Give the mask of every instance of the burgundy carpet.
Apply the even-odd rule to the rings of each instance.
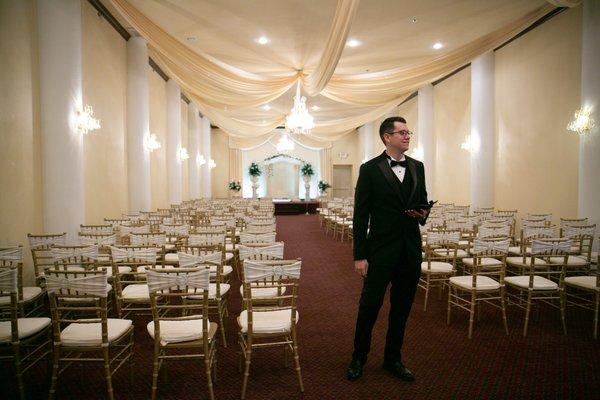
[[[523,313],[518,309],[508,309],[510,336],[505,335],[499,310],[485,308],[475,328],[473,340],[467,340],[468,314],[456,310],[450,326],[446,325],[446,294],[440,300],[436,294],[431,298],[427,313],[422,311],[423,294],[419,291],[408,325],[403,353],[405,364],[416,374],[416,383],[399,382],[381,368],[388,308],[384,305],[374,332],[372,351],[363,377],[357,382],[346,382],[345,370],[351,354],[355,318],[362,279],[353,272],[351,245],[325,236],[315,216],[281,216],[277,218],[278,240],[285,241],[285,258],[301,257],[303,261],[300,294],[299,346],[305,393],[300,394],[294,368],[283,366],[283,351],[276,348],[254,351],[247,399],[573,399],[600,399],[600,342],[591,338],[591,312],[568,310],[568,337],[561,334],[558,310],[543,308],[533,315],[527,339],[521,336]],[[116,373],[113,384],[118,399],[146,399],[150,397],[152,343],[145,329],[148,317],[135,317],[135,382],[129,386],[127,368]],[[215,385],[215,399],[239,399],[242,375],[238,371],[238,361],[235,317],[240,311],[239,284],[234,283],[227,329],[229,347],[218,349],[218,380]],[[207,399],[206,380],[202,363],[172,363],[168,370],[168,380],[159,382],[159,399]],[[106,393],[101,368],[75,366],[60,376],[59,399],[103,399]],[[46,399],[48,387],[45,365],[26,373],[27,399]],[[5,364],[0,372],[1,398],[15,397],[15,384],[11,369]]]

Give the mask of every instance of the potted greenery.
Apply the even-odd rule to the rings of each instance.
[[[248,172],[251,178],[252,184],[253,198],[256,199],[257,197],[257,190],[259,186],[257,182],[258,182],[258,178],[262,173],[260,167],[257,163],[253,162],[252,162],[248,168]]]
[[[331,186],[328,182],[321,180],[318,183],[318,189],[322,197],[323,196],[325,195],[327,191]]]
[[[302,167],[300,171],[303,178],[305,182],[306,183],[310,182],[311,178],[314,174],[314,171],[311,164],[309,163],[305,163]]]
[[[241,189],[241,183],[238,181],[230,181],[228,185],[229,189],[232,193],[232,197],[236,197],[239,193]]]

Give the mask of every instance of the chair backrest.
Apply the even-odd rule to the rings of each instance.
[[[295,329],[298,291],[302,262],[301,259],[291,260],[281,260],[261,261],[245,259],[243,263],[243,299],[244,305],[248,312],[248,334],[250,341],[253,333],[253,321],[255,313],[288,310],[290,311],[290,325],[292,330]],[[252,299],[252,287],[258,284],[263,288],[273,288],[277,290],[277,296],[269,298],[269,304],[265,305],[264,299]]]
[[[240,260],[272,260],[283,259],[284,251],[284,242],[274,242],[276,243],[262,244],[257,243],[253,244],[242,244],[238,245],[239,257]]]
[[[267,223],[263,224],[250,223],[246,225],[246,231],[249,232],[256,233],[260,233],[275,232],[276,230],[276,225]]]
[[[563,229],[561,229],[563,235],[562,236],[573,240],[574,244],[577,248],[577,252],[582,256],[586,258],[587,262],[591,262],[592,249],[596,230],[596,223],[591,225],[577,225],[567,226]]]
[[[179,321],[202,320],[202,335],[205,351],[208,351],[209,311],[209,299],[208,292],[210,281],[210,274],[207,268],[180,268],[176,269],[149,269],[146,273],[154,325],[154,334],[155,340],[161,340],[164,345],[173,342],[181,342],[201,339],[195,336],[172,338],[160,334],[161,321]],[[191,295],[202,296],[202,301],[185,302],[183,299]],[[185,315],[180,317],[175,315]]]
[[[67,234],[65,233],[61,233],[59,234],[36,235],[30,234],[27,235],[32,257],[35,273],[38,280],[43,276],[43,272],[46,267],[53,265],[53,260],[49,249],[54,245],[65,245]]]
[[[187,245],[190,246],[219,245],[224,246],[226,234],[222,231],[218,232],[210,233],[191,233],[187,238]]]
[[[111,224],[91,225],[85,225],[81,224],[80,227],[80,232],[83,234],[112,234],[113,232],[113,227]]]
[[[86,270],[97,269],[98,261],[100,257],[99,246],[95,245],[65,245],[63,246],[53,246],[50,250],[53,261],[53,268],[46,268],[45,273],[50,269],[60,270],[64,270],[64,271],[76,268],[80,268]]]
[[[49,297],[54,339],[55,344],[61,344],[61,331],[65,324],[73,323],[73,315],[85,315],[85,319],[78,319],[77,323],[86,324],[101,323],[101,347],[108,347],[107,302],[107,298],[110,291],[110,287],[107,282],[107,276],[105,271],[74,271],[48,270],[45,277],[47,290]],[[71,301],[75,298],[79,301]]]
[[[91,245],[106,246],[115,245],[117,240],[116,234],[103,234],[99,233],[87,234],[80,232],[78,236],[79,236],[79,243],[82,245]]]
[[[16,266],[11,266],[6,263],[2,263],[0,266],[0,299],[9,298],[9,312],[0,312],[0,321],[6,322],[10,320],[11,328],[11,342],[16,343],[19,341],[18,328],[19,296],[19,290],[18,279],[19,272]],[[8,249],[2,249],[0,252],[8,256]]]
[[[477,238],[482,239],[489,239],[493,238],[498,239],[506,238],[510,237],[511,229],[509,225],[489,226],[483,225],[478,228]]]
[[[240,232],[240,244],[263,243],[275,243],[276,239],[276,232],[260,233],[254,233]]]
[[[110,246],[110,252],[113,275],[117,293],[119,295],[124,287],[129,284],[142,283],[146,278],[145,271],[138,271],[138,267],[144,266],[145,269],[154,268],[159,262],[159,255],[162,249],[152,246],[118,246],[120,247]],[[131,268],[131,272],[121,273],[119,267],[127,267]]]
[[[165,247],[167,240],[165,232],[149,233],[136,233],[132,232],[130,235],[130,244],[133,246],[146,246]]]
[[[187,224],[161,224],[159,227],[160,231],[165,233],[166,235],[173,236],[186,236],[188,235],[190,230],[190,226]]]

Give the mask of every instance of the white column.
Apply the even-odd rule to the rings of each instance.
[[[85,210],[83,156],[83,136],[77,131],[76,124],[77,110],[82,108],[82,45],[81,4],[80,0],[38,0],[37,5],[40,86],[40,118],[42,173],[43,222],[45,232],[49,233],[68,232],[70,242],[74,242],[80,224],[85,223]]]
[[[170,79],[167,83],[167,145],[166,149],[167,163],[167,173],[169,200],[170,204],[180,204],[182,200],[182,168],[181,161],[179,157],[179,150],[181,147],[181,112],[180,107],[181,97],[180,88],[174,80]]]
[[[473,146],[471,150],[470,169],[471,208],[475,209],[479,207],[494,207],[494,157],[495,153],[494,124],[494,53],[490,51],[473,60],[471,64],[471,138]]]
[[[366,162],[374,156],[373,152],[374,146],[373,139],[374,141],[374,126],[373,122],[369,122],[359,128],[358,132],[359,136],[359,141],[361,145],[362,151],[361,158],[361,162]]]
[[[188,167],[189,193],[190,199],[196,199],[200,198],[200,168],[197,159],[200,154],[200,131],[199,124],[200,122],[198,109],[196,105],[191,102],[188,106],[188,143],[190,159],[189,158]]]
[[[149,66],[147,43],[143,38],[132,36],[127,43],[127,153],[128,197],[129,212],[151,211],[151,184],[149,151],[145,147],[145,142],[150,135],[149,130],[149,88],[147,71]]]
[[[435,146],[433,126],[434,111],[433,110],[433,85],[427,84],[418,89],[418,125],[419,131],[418,133],[419,141],[418,145],[423,153],[423,161],[425,169],[425,176],[427,189],[429,198],[434,198],[433,192],[434,186],[435,156]]]
[[[211,153],[211,133],[210,120],[206,117],[202,118],[201,140],[202,146],[202,153],[207,163],[203,165],[201,169],[202,185],[202,196],[208,198],[212,197],[212,188],[211,169],[209,165],[212,156]]]
[[[600,170],[600,77],[598,71],[600,71],[600,43],[598,39],[600,35],[600,2],[592,0],[584,0],[583,7],[582,40],[582,58],[581,107],[591,107],[592,117],[596,123],[594,129],[580,137],[579,168],[578,216],[589,218],[590,223],[600,225],[600,180],[597,175]],[[598,248],[597,240],[594,247]]]

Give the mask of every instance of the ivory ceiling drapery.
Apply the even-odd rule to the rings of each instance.
[[[492,31],[452,49],[437,57],[424,59],[396,68],[366,73],[344,74],[335,73],[359,6],[359,0],[338,0],[326,43],[318,62],[309,75],[306,70],[259,74],[246,71],[223,62],[197,48],[193,50],[145,15],[127,0],[110,0],[121,15],[148,41],[152,58],[178,83],[189,98],[196,103],[202,113],[231,136],[241,139],[257,138],[263,140],[285,121],[285,110],[281,109],[267,113],[254,108],[260,105],[277,100],[287,93],[297,80],[301,78],[305,92],[312,96],[321,95],[333,103],[354,107],[340,117],[330,112],[327,117],[315,117],[315,127],[309,136],[318,141],[328,141],[337,140],[362,125],[381,117],[389,112],[420,86],[438,78],[466,64],[479,55],[502,44],[554,9],[549,3],[574,6],[577,1],[561,0],[549,0],[545,3],[533,2],[525,15],[515,19],[516,13]]]

